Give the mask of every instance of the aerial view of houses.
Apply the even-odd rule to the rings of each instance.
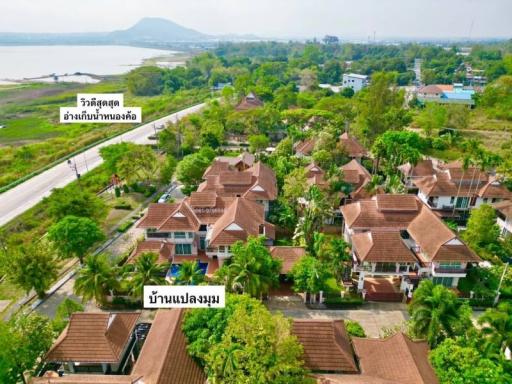
[[[512,384],[512,55],[511,5],[504,1],[472,2],[461,0],[439,4],[418,0],[402,4],[374,0],[317,2],[181,1],[88,2],[45,0],[37,7],[22,1],[0,6],[0,319],[0,384]],[[211,302],[212,291],[223,293]]]

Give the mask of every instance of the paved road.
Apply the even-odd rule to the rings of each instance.
[[[9,190],[0,195],[0,226],[5,224],[28,209],[35,205],[45,197],[49,195],[54,188],[59,188],[64,186],[76,179],[75,173],[65,161],[42,173]],[[140,144],[144,144],[148,143],[147,137],[154,133],[154,125],[158,126],[171,121],[176,121],[189,114],[194,113],[201,109],[205,103],[201,103],[157,120],[153,121],[98,145],[74,157],[71,161],[76,164],[78,173],[83,174],[103,163],[99,153],[99,148],[121,142],[128,141]]]

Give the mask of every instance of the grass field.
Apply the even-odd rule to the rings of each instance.
[[[142,106],[143,121],[148,121],[204,100],[209,94],[209,90],[201,89],[179,91],[173,94],[150,97],[134,97],[128,93],[122,77],[114,77],[97,84],[34,84],[18,86],[0,86],[0,126],[4,126],[0,130],[0,188],[61,158],[90,144],[130,129],[135,124],[59,124],[59,107],[76,104],[76,93],[125,93],[125,106]]]

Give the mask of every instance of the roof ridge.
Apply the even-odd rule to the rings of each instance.
[[[398,335],[402,336],[400,338],[402,344],[405,344],[406,348],[405,349],[410,358],[414,361],[414,369],[423,382],[424,382],[422,373],[421,372],[418,366],[418,362],[415,357],[414,353],[412,353],[409,342],[410,343],[412,343],[416,344],[416,342],[412,340],[402,332],[400,331],[401,332],[397,332],[394,336]],[[427,384],[429,383],[424,383]]]

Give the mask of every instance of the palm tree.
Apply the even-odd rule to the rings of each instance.
[[[78,295],[82,296],[83,301],[87,301],[93,299],[99,304],[101,305],[105,303],[105,298],[107,293],[115,289],[120,285],[116,277],[116,269],[110,264],[106,255],[104,254],[99,254],[97,255],[90,255],[85,258],[85,261],[82,267],[79,271],[74,284],[74,292]]]
[[[374,174],[371,178],[369,182],[366,184],[365,189],[370,195],[374,195],[375,194],[380,190],[383,180],[382,176],[375,174]]]
[[[352,259],[351,255],[349,251],[349,245],[343,239],[339,238],[332,238],[329,245],[330,251],[330,262],[331,268],[335,276],[338,281],[342,279],[344,270],[347,268],[350,268]]]
[[[512,304],[507,302],[501,302],[496,309],[489,309],[480,317],[478,321],[481,326],[481,332],[484,342],[484,349],[488,352],[494,350],[498,350],[500,354],[504,353],[506,349],[512,347]]]
[[[320,189],[315,185],[313,185],[306,194],[305,198],[307,203],[302,215],[298,222],[295,230],[294,239],[303,239],[309,253],[313,253],[313,239],[314,233],[320,231],[326,218],[331,214],[331,209]]]
[[[465,329],[470,328],[471,321],[467,305],[457,300],[455,293],[440,285],[436,285],[430,280],[423,280],[414,294],[413,299],[409,307],[409,312],[411,316],[412,331],[418,337],[425,338],[431,347],[434,347],[446,337],[452,337],[458,335]]]
[[[150,252],[146,252],[141,254],[136,260],[133,265],[133,270],[128,273],[127,280],[128,290],[131,295],[138,298],[142,298],[144,286],[147,285],[164,285],[166,281],[165,276],[166,272],[169,268],[169,263],[157,263],[158,255]]]
[[[181,264],[176,279],[176,284],[181,285],[196,285],[204,281],[204,275],[202,271],[199,267],[198,261],[186,261]]]

